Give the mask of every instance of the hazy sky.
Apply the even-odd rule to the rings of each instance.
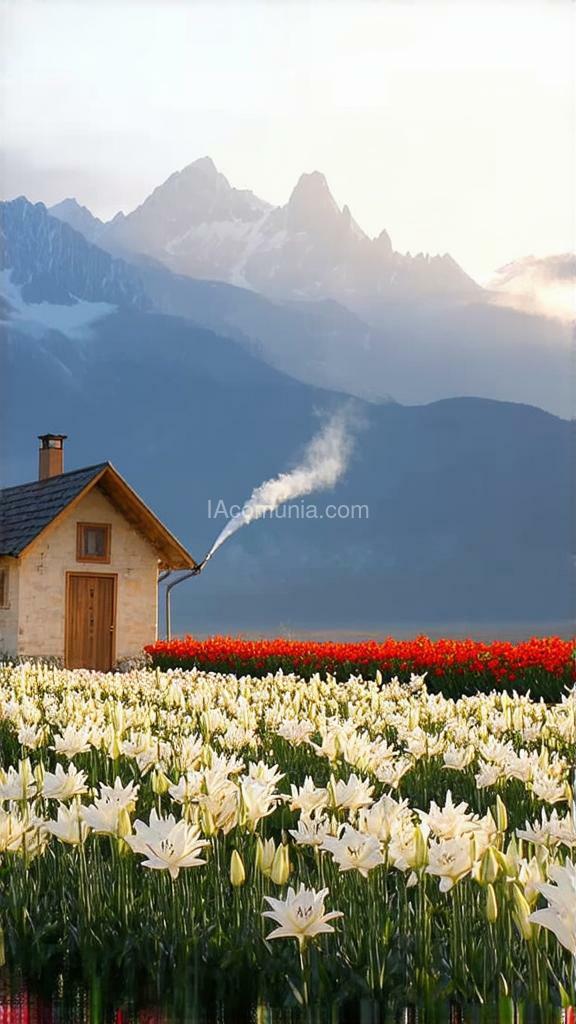
[[[575,6],[568,0],[455,1],[451,3],[375,0],[298,0],[182,2],[143,0],[0,0],[2,81],[0,95],[4,150],[1,169],[3,196],[22,194],[51,204],[71,194],[104,219],[135,206],[173,171],[208,153],[235,186],[248,187],[270,202],[285,203],[301,171],[323,170],[339,204],[347,203],[363,228],[373,235],[386,227],[399,251],[449,252],[479,280],[510,259],[529,254],[544,255],[573,249],[575,236],[573,183],[576,179],[574,136]]]

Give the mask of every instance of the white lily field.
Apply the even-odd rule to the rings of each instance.
[[[503,1020],[522,1020],[517,1007],[537,1007],[542,1019],[560,1020],[575,1003],[576,879],[572,776],[576,747],[576,691],[552,705],[503,692],[452,699],[427,692],[424,678],[387,681],[278,674],[257,678],[197,671],[143,670],[111,675],[5,663],[0,669],[0,879],[0,919],[6,968],[28,982],[74,972],[102,993],[120,976],[128,990],[147,989],[158,997],[167,986],[182,985],[191,993],[187,1020],[203,1019],[199,1007],[234,1004],[232,1020],[244,1020],[252,1006],[268,1021],[264,1007],[312,1016],[330,1005],[333,1020],[361,1019],[337,1015],[352,1005],[386,1006],[393,1013],[420,1006],[425,1020],[443,1021],[450,1005],[482,1022],[496,1005]]]

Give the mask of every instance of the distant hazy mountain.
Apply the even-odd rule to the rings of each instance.
[[[104,222],[92,214],[87,207],[80,205],[75,198],[67,198],[48,209],[51,215],[68,224],[75,230],[80,232],[88,241],[96,242],[100,233],[104,227]]]
[[[89,236],[114,252],[147,254],[176,272],[196,278],[221,280],[277,298],[304,299],[332,298],[356,308],[369,303],[410,298],[431,298],[452,301],[475,294],[479,289],[450,256],[404,255],[394,252],[386,230],[374,239],[369,238],[353,219],[347,206],[340,210],[330,192],[326,179],[318,172],[302,175],[285,207],[273,207],[246,190],[234,189],[209,158],[202,158],[169,177],[132,214],[116,216],[113,221],[97,229],[81,207],[59,204],[50,211],[81,230],[84,222]]]
[[[130,306],[182,317],[235,340],[253,354],[301,381],[375,401],[388,401],[391,396],[402,403],[421,403],[465,394],[534,404],[569,418],[573,411],[569,370],[571,338],[568,326],[562,322],[491,305],[482,299],[469,303],[388,302],[372,313],[375,326],[334,300],[280,301],[228,284],[175,275],[149,257],[134,257],[135,266],[112,257],[48,214],[44,206],[21,199],[0,205],[5,240],[2,296],[21,325],[36,331],[50,325],[70,336],[82,337],[94,322],[118,307]]]
[[[370,347],[371,330],[351,312],[332,302],[278,304],[250,291],[223,284],[175,276],[160,265],[145,263],[135,267],[88,242],[83,235],[47,212],[43,204],[31,204],[23,198],[0,204],[0,228],[3,240],[0,268],[0,315],[18,322],[19,327],[37,336],[46,328],[56,329],[70,337],[83,337],[96,320],[126,306],[184,317],[234,339],[246,349],[299,379],[380,401],[389,399],[388,392],[366,371],[363,384],[357,370]],[[72,202],[66,202],[64,213],[77,212]]]
[[[415,408],[357,403],[363,424],[348,474],[333,491],[311,497],[322,513],[326,503],[368,506],[368,518],[268,519],[251,525],[227,542],[202,575],[175,592],[175,628],[193,630],[379,629],[384,634],[403,624],[419,629],[432,622],[519,622],[558,627],[573,616],[569,459],[572,425],[531,407],[464,398]],[[199,559],[207,551],[225,520],[208,518],[208,502],[242,503],[257,483],[289,466],[318,427],[317,413],[339,404],[338,396],[309,387],[275,371],[231,341],[176,318],[123,309],[100,319],[80,344],[53,330],[36,339],[9,323],[1,370],[11,386],[3,397],[2,465],[6,484],[35,478],[37,434],[47,430],[67,432],[67,468],[110,459]]]
[[[528,403],[568,418],[574,414],[571,378],[571,331],[565,323],[480,301],[446,307],[400,303],[387,305],[372,324],[333,300],[282,303],[267,300],[261,295],[217,282],[206,282],[140,266],[142,280],[157,309],[183,316],[235,339],[275,367],[303,381],[376,401],[387,401],[390,396],[403,404],[416,404],[465,395]]]
[[[318,427],[318,414],[339,405],[342,396],[292,379],[264,362],[252,337],[238,328],[239,320],[282,343],[282,306],[235,287],[175,277],[164,270],[133,268],[112,259],[37,206],[20,201],[0,207],[4,235],[2,380],[10,384],[2,389],[0,464],[5,485],[32,479],[36,473],[36,434],[49,430],[68,433],[67,468],[110,459],[196,555],[202,557],[225,522],[208,518],[208,502],[242,503],[257,483],[289,466]],[[349,472],[333,492],[316,496],[321,515],[325,503],[368,506],[368,518],[268,519],[244,529],[224,546],[202,575],[175,592],[175,628],[195,630],[375,629],[386,633],[403,624],[419,629],[432,622],[520,622],[557,627],[574,616],[571,548],[570,451],[573,425],[528,406],[466,398],[413,407],[357,402],[361,428]],[[342,324],[337,304],[314,303],[326,347],[331,329]],[[289,305],[286,316],[298,318],[314,337],[306,303]],[[180,316],[157,312],[164,286],[172,310],[180,303]],[[213,331],[197,326],[187,310],[214,321]],[[515,317],[513,311],[487,309],[487,313]],[[285,322],[288,339],[296,319]],[[225,337],[225,322],[235,337]]]

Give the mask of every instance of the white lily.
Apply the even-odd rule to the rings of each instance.
[[[95,833],[120,837],[126,836],[131,830],[129,815],[127,810],[116,803],[101,797],[95,799],[93,804],[81,807],[80,812],[82,819]]]
[[[330,779],[329,790],[331,798],[331,806],[344,810],[347,809],[353,811],[371,805],[373,801],[372,796],[374,786],[370,784],[368,780],[361,779],[353,772],[347,781],[335,779],[333,774]]]
[[[308,815],[315,811],[325,807],[328,799],[328,792],[326,788],[316,787],[313,780],[310,776],[306,776],[303,784],[300,788],[291,784],[291,793],[290,808],[293,810],[298,810]]]
[[[61,754],[71,759],[80,753],[87,752],[90,748],[90,729],[86,727],[78,729],[74,725],[70,724],[63,729],[62,733],[55,736],[52,748],[57,754]]]
[[[555,885],[545,882],[535,884],[538,890],[546,899],[549,905],[544,909],[538,910],[531,914],[529,920],[546,928],[554,933],[559,941],[572,955],[576,957],[576,865],[568,860],[563,867],[556,865],[550,868],[549,875]]]
[[[270,897],[263,897],[272,909],[264,912],[262,916],[277,922],[278,926],[266,938],[271,939],[285,937],[295,937],[301,948],[310,940],[323,933],[331,933],[335,930],[328,922],[344,915],[339,911],[325,912],[325,899],[329,892],[327,888],[318,891],[306,889],[302,883],[297,893],[291,886],[284,901]]]
[[[30,799],[36,794],[36,782],[33,775],[29,760],[25,759],[19,763],[18,770],[11,765],[6,772],[0,770],[0,801],[20,801]]]
[[[369,871],[385,862],[381,852],[379,841],[373,836],[359,832],[348,825],[344,825],[339,836],[326,836],[322,848],[331,853],[341,872],[352,870],[356,870],[366,878]]]
[[[474,841],[468,836],[461,836],[442,840],[437,840],[429,845],[429,862],[425,873],[440,877],[440,892],[447,892],[459,881],[472,871],[475,859]]]
[[[434,835],[443,839],[450,839],[457,838],[474,830],[478,823],[478,816],[468,813],[468,805],[462,802],[456,806],[453,802],[451,791],[447,791],[444,807],[440,808],[433,800],[428,812],[416,810],[422,822],[426,824]]]
[[[152,810],[148,824],[139,820],[134,823],[135,834],[127,837],[126,841],[134,852],[145,855],[146,859],[142,862],[142,866],[157,870],[167,870],[173,879],[177,878],[181,869],[198,866],[207,862],[197,855],[202,848],[208,846],[209,842],[201,837],[199,829],[190,825],[183,820],[177,821],[173,815],[163,818],[159,817],[155,810]]]
[[[62,805],[58,808],[56,821],[50,820],[44,822],[43,828],[62,842],[69,845],[79,845],[84,842],[89,832],[89,826],[83,818],[79,805],[74,804],[69,808]]]
[[[116,777],[113,787],[102,784],[100,786],[100,795],[102,799],[122,809],[130,811],[135,809],[139,786],[130,781],[125,787],[120,778]]]
[[[64,802],[87,792],[86,773],[77,769],[74,764],[69,764],[66,772],[61,764],[57,764],[54,773],[45,771],[42,792],[43,796],[47,799],[55,799]]]

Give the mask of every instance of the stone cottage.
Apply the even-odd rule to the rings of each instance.
[[[69,668],[111,669],[119,661],[142,655],[143,647],[157,638],[158,573],[171,569],[196,569],[195,560],[152,512],[109,462],[63,473],[63,447],[65,435],[40,435],[39,480],[0,491],[0,652],[11,656],[59,658]]]

